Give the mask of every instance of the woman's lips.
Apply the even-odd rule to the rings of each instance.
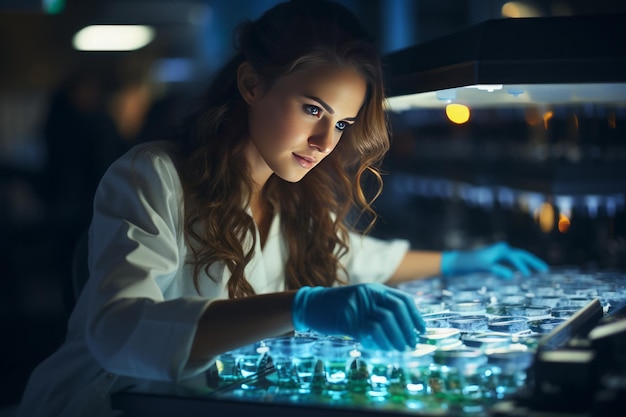
[[[301,156],[294,153],[294,156],[299,165],[306,169],[308,169],[312,168],[315,164],[315,159],[311,157],[305,156]]]

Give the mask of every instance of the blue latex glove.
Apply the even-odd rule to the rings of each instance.
[[[324,287],[303,287],[295,295],[292,310],[293,321],[296,331],[312,330],[321,333],[335,335],[346,335],[354,338],[366,348],[389,350],[404,350],[408,347],[414,349],[417,341],[416,330],[422,333],[427,329],[410,294],[379,283],[371,283],[328,288]]]
[[[526,251],[511,247],[506,242],[501,242],[479,249],[468,251],[445,251],[442,255],[441,268],[443,276],[451,276],[475,272],[490,272],[501,278],[511,279],[515,271],[519,271],[525,276],[529,276],[533,271],[544,272],[548,271],[549,267],[544,261]]]

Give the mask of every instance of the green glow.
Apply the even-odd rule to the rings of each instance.
[[[43,9],[46,13],[51,14],[58,14],[62,12],[64,10],[65,6],[65,0],[42,0]]]

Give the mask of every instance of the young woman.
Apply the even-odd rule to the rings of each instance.
[[[372,215],[371,199],[364,195],[361,182],[368,174],[381,182],[377,167],[389,146],[381,68],[374,45],[350,11],[329,1],[303,1],[284,2],[268,11],[258,20],[239,27],[236,55],[217,74],[200,109],[177,141],[141,144],[112,164],[102,179],[94,199],[94,213],[89,232],[89,279],[70,318],[66,343],[34,370],[22,400],[21,416],[106,416],[112,413],[107,399],[112,391],[157,380],[192,381],[210,367],[219,353],[263,339],[305,329],[354,337],[365,345],[388,349],[403,349],[416,344],[416,333],[426,330],[417,308],[409,295],[384,284],[444,273],[448,275],[483,270],[503,275],[547,268],[543,262],[528,253],[502,243],[472,252],[411,252],[406,241],[380,241],[353,230],[346,219],[355,207]]]

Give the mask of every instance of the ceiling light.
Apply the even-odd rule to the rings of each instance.
[[[82,29],[73,36],[73,47],[78,50],[83,51],[130,51],[139,49],[150,43],[154,39],[155,31],[152,27],[139,25],[91,25]]]

